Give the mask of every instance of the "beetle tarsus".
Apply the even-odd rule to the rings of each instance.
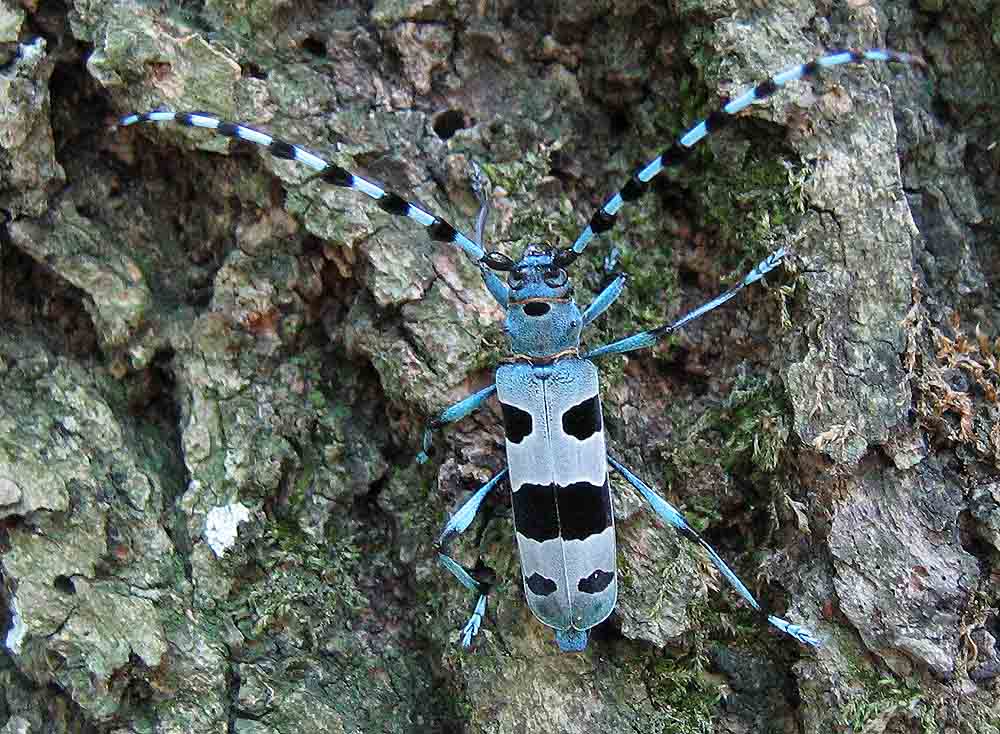
[[[479,596],[473,612],[470,618],[462,630],[462,647],[466,648],[470,647],[473,639],[478,632],[480,628],[482,620],[485,614],[487,599],[487,595],[484,593]]]
[[[565,630],[556,630],[555,638],[561,652],[581,652],[585,650],[588,642],[588,635],[587,631],[570,628]]]

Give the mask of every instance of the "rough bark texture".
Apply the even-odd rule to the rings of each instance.
[[[139,2],[126,0],[0,0],[0,622],[0,733],[239,734],[338,732],[827,732],[996,734],[1000,581],[1000,233],[1000,11],[987,0],[712,0],[537,2],[452,0]],[[282,135],[425,204],[471,232],[477,205],[468,185],[469,161],[478,161],[492,184],[491,246],[515,255],[530,238],[566,243],[628,174],[725,97],[830,47],[886,45],[926,56],[928,70],[850,66],[782,92],[700,146],[690,165],[661,179],[575,267],[578,300],[588,302],[616,267],[634,276],[623,300],[589,332],[592,345],[663,322],[711,297],[778,245],[794,251],[786,268],[653,351],[602,363],[606,424],[614,451],[683,509],[766,602],[825,638],[812,652],[762,627],[698,552],[652,518],[626,487],[615,485],[623,588],[618,609],[582,655],[561,655],[524,604],[505,491],[491,499],[485,530],[458,544],[463,562],[482,558],[498,575],[485,626],[469,652],[455,644],[473,599],[436,565],[433,541],[448,512],[503,464],[500,419],[491,407],[442,434],[430,465],[413,463],[426,416],[487,383],[506,346],[495,307],[463,254],[382,213],[367,198],[313,181],[301,167],[200,131],[150,125],[114,130],[117,115],[159,107],[208,110]]]

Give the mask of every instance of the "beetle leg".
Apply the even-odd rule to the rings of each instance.
[[[440,563],[456,577],[467,588],[479,594],[472,614],[462,631],[462,647],[469,647],[473,638],[478,632],[485,613],[489,584],[474,578],[471,572],[448,555],[448,547],[453,540],[470,526],[485,498],[509,471],[505,468],[486,483],[455,512],[446,524],[435,544],[438,550]]]
[[[487,387],[467,397],[442,411],[437,417],[429,422],[423,434],[422,449],[417,456],[418,463],[425,463],[429,458],[428,453],[432,447],[433,439],[433,433],[446,425],[457,421],[469,415],[480,407],[496,390],[496,384],[492,383]]]
[[[609,455],[608,462],[615,470],[649,502],[657,516],[675,528],[686,539],[702,547],[722,574],[743,598],[758,612],[765,616],[769,623],[802,643],[815,647],[820,645],[820,640],[808,629],[767,613],[749,590],[717,553],[687,522],[680,512],[655,492],[633,473]]]
[[[610,354],[619,354],[653,346],[660,340],[700,317],[729,301],[747,286],[761,279],[778,265],[787,252],[784,248],[780,248],[766,257],[734,287],[686,314],[676,321],[630,336],[592,350],[583,355],[583,359],[591,359]]]
[[[615,301],[622,293],[628,277],[624,274],[619,273],[611,283],[601,291],[592,303],[587,307],[582,316],[582,328],[585,328],[612,305]]]

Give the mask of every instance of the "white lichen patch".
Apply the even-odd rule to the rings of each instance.
[[[218,558],[235,543],[239,524],[250,519],[249,509],[240,502],[228,505],[214,508],[208,513],[205,525],[204,538]]]
[[[12,505],[17,503],[21,500],[22,494],[19,486],[13,480],[0,475],[0,505]]]
[[[27,628],[20,614],[16,597],[12,597],[11,602],[11,626],[6,635],[5,643],[8,649],[14,654],[20,654],[23,642],[27,632]]]

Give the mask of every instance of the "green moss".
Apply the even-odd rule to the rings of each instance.
[[[771,473],[777,468],[782,450],[787,443],[790,432],[790,408],[779,385],[764,378],[743,375],[738,377],[722,405],[707,410],[695,418],[690,427],[681,432],[689,439],[671,457],[680,474],[686,466],[718,463],[730,473],[736,474],[759,473]]]
[[[293,626],[313,639],[323,639],[329,635],[332,627],[346,619],[356,619],[367,606],[367,600],[355,584],[362,553],[349,539],[320,544],[302,532],[297,525],[272,522],[267,525],[258,549],[262,567],[259,582],[248,587],[244,607],[252,612],[252,635],[258,637],[276,625],[283,627]]]
[[[685,504],[685,515],[689,522],[697,531],[702,532],[713,525],[723,521],[723,517],[717,498],[710,496],[694,495]]]
[[[535,189],[538,182],[550,169],[550,151],[546,149],[526,151],[512,160],[500,163],[484,161],[477,161],[493,186],[502,188],[511,196],[519,199],[530,195]],[[516,209],[514,213],[515,222],[525,217]],[[536,223],[531,221],[525,230],[530,231]],[[518,231],[516,226],[511,228]]]
[[[737,278],[780,244],[781,229],[803,213],[805,207],[803,185],[809,170],[797,161],[789,161],[787,148],[781,140],[765,131],[758,135],[752,129],[729,134],[711,134],[694,148],[694,154],[685,165],[677,170],[676,181],[689,191],[692,202],[693,225],[697,231],[713,236],[727,267],[735,271],[731,277]],[[706,35],[689,34],[686,40],[695,73],[680,81],[681,91],[677,106],[660,117],[659,122],[671,121],[675,130],[686,130],[719,106],[719,99],[707,90],[717,89],[717,81],[706,77],[705,70],[718,68],[719,59],[715,57],[713,31],[702,29],[697,33]]]
[[[686,437],[683,442],[666,450],[663,456],[669,486],[677,482],[690,486],[692,477],[701,477],[708,481],[724,472],[735,477],[750,477],[755,484],[765,488],[769,486],[769,477],[776,469],[789,436],[789,410],[779,386],[765,379],[744,376],[737,379],[724,403],[692,416],[687,406],[675,406],[669,419],[675,427],[674,434]],[[695,646],[708,639],[740,640],[744,644],[753,644],[762,638],[763,628],[754,612],[719,600],[718,595],[711,595],[705,605],[693,605],[689,612],[695,634],[704,637],[691,642]],[[685,495],[683,511],[689,523],[700,532],[724,522],[719,499],[726,493],[700,493]]]
[[[658,240],[651,230],[655,227],[648,220],[647,212],[644,208],[638,214],[636,226],[629,229],[637,234],[626,241],[616,240],[613,244],[621,253],[620,268],[630,276],[627,298],[624,309],[619,309],[617,316],[619,320],[627,317],[629,333],[662,325],[666,318],[665,305],[677,300],[678,279],[676,270],[673,265],[673,248],[668,240],[652,248],[647,244]]]
[[[689,609],[689,613],[694,623],[693,628],[707,640],[718,641],[727,646],[737,646],[755,650],[755,654],[774,657],[780,656],[781,652],[776,652],[773,646],[774,634],[771,628],[763,622],[759,614],[748,605],[739,602],[732,589],[725,582],[721,582],[720,591],[705,598],[703,602],[693,604]]]
[[[649,722],[652,727],[644,730],[668,732],[675,734],[710,734],[715,731],[712,720],[718,712],[718,706],[721,695],[719,686],[706,673],[703,659],[698,655],[678,659],[663,657],[650,667],[647,686],[651,696],[657,703],[659,721]]]
[[[853,731],[863,731],[868,724],[877,718],[897,712],[906,712],[918,721],[924,734],[936,734],[940,731],[933,715],[933,711],[916,682],[911,680],[905,681],[890,673],[884,675],[868,664],[859,660],[850,664],[851,679],[860,686],[855,697],[843,706],[838,722]]]
[[[720,240],[738,246],[725,263],[736,271],[732,277],[737,278],[767,254],[779,246],[785,228],[805,211],[803,186],[807,173],[805,168],[782,158],[778,151],[760,150],[757,145],[747,145],[745,153],[737,158],[733,167],[708,167],[697,193],[705,204],[698,223],[703,231],[717,231]]]
[[[762,472],[772,472],[778,465],[781,450],[787,442],[790,430],[790,407],[776,384],[761,378],[741,376],[732,388],[719,415],[717,424],[725,439],[724,446],[727,456],[725,462],[727,468],[732,469],[748,460],[754,468]]]
[[[673,266],[673,240],[706,238],[709,255],[720,263],[726,281],[733,284],[764,257],[785,243],[787,228],[805,211],[804,186],[810,169],[796,161],[790,162],[784,142],[765,131],[758,135],[752,130],[711,135],[692,149],[692,156],[681,166],[663,172],[654,182],[654,193],[633,205],[622,215],[627,224],[611,232],[611,246],[621,248],[623,269],[633,277],[628,293],[638,329],[663,323],[663,304],[676,296],[677,275]],[[718,100],[710,94],[699,70],[680,80],[676,104],[642,111],[637,124],[645,137],[672,139],[717,107]],[[698,70],[704,65],[696,60],[693,67]]]

